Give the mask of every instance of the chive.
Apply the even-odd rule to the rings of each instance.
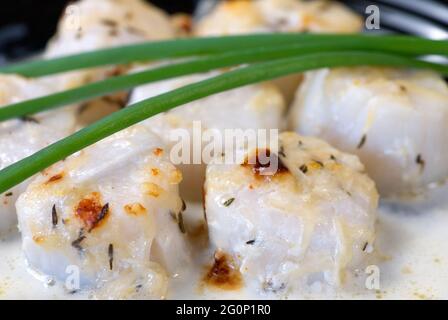
[[[421,154],[418,154],[415,161],[416,161],[416,162],[420,167],[420,172],[423,172],[425,165],[425,161],[422,156]]]
[[[448,76],[448,66],[441,65],[389,54],[357,52],[333,52],[329,53],[313,54],[265,62],[241,68],[221,75],[179,88],[175,90],[147,99],[116,112],[81,130],[0,171],[0,193],[7,191],[12,187],[60,160],[117,132],[157,114],[198,99],[246,85],[273,79],[282,76],[314,69],[329,67],[369,65],[403,67],[424,68],[436,70]]]
[[[178,213],[177,218],[178,226],[181,232],[182,233],[186,233],[186,231],[183,218],[183,213],[182,211]]]
[[[110,270],[113,270],[114,251],[114,249],[113,244],[109,244],[108,249],[109,265]]]
[[[223,201],[223,206],[227,207],[229,206],[234,202],[235,198],[229,198],[229,199],[224,202]]]
[[[265,61],[292,56],[296,56],[304,54],[319,53],[325,51],[340,51],[346,48],[353,49],[362,49],[365,45],[363,42],[359,43],[350,42],[344,39],[340,39],[336,38],[318,42],[293,44],[285,44],[274,47],[259,47],[227,53],[214,55],[189,61],[161,67],[132,74],[118,76],[69,90],[17,103],[0,108],[0,121],[28,115],[54,108],[90,99],[104,95],[129,89],[139,85],[195,73],[206,72],[214,69],[238,65],[244,63]],[[429,50],[428,53],[434,53]]]
[[[335,40],[341,40],[341,45],[347,45],[346,50],[361,49],[359,48],[416,55],[434,54],[447,55],[448,51],[448,42],[443,40],[432,40],[409,36],[380,36],[358,34],[350,35],[283,33],[276,34],[239,35],[202,38],[179,39],[142,43],[120,47],[116,47],[66,56],[47,60],[32,61],[10,65],[0,68],[0,73],[15,73],[30,77],[35,77],[75,70],[115,64],[125,64],[140,61],[145,61],[220,53],[226,51],[247,49],[262,46],[272,47],[296,42],[304,45]]]
[[[56,205],[53,205],[52,210],[52,223],[53,227],[56,227],[58,223],[58,216],[56,208]]]
[[[99,215],[98,216],[92,226],[89,230],[89,232],[90,232],[99,225],[100,222],[106,217],[109,212],[109,203],[106,203],[102,208]]]
[[[366,134],[363,134],[357,146],[357,149],[361,149],[365,143],[367,138]]]
[[[36,118],[26,115],[20,115],[22,114],[18,115],[21,116],[20,119],[21,120],[25,122],[36,123],[34,124],[39,124],[39,122]]]
[[[46,60],[41,60],[25,62],[10,65],[0,68],[0,73],[14,73],[29,77],[36,77],[74,70],[116,64],[125,64],[140,61],[145,61],[201,55],[222,52],[231,48],[250,48],[262,45],[276,45],[289,43],[294,39],[301,40],[302,35],[298,34],[285,34],[281,35],[261,35],[239,36],[183,39],[149,42],[110,48],[64,56]],[[304,38],[309,37],[304,34]]]
[[[84,235],[84,231],[82,228],[79,232],[78,238],[71,243],[71,245],[79,251],[82,251],[83,249],[83,247],[81,245],[82,241],[86,239],[86,236]]]
[[[239,53],[228,53],[176,64],[161,67],[132,74],[118,76],[62,92],[24,101],[0,108],[0,121],[6,120],[39,112],[53,108],[97,97],[98,96],[132,88],[138,85],[190,74],[209,71],[218,68],[236,65],[247,62],[261,61],[298,54],[303,50],[302,46],[294,46],[275,48],[261,48],[238,52]]]
[[[367,248],[369,243],[367,242],[365,242],[364,247],[363,245],[362,251],[366,251]]]

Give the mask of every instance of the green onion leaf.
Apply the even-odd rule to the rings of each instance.
[[[328,53],[314,54],[259,63],[242,68],[208,79],[144,100],[112,114],[85,128],[0,171],[0,193],[4,192],[42,170],[80,150],[113,134],[157,114],[198,99],[246,85],[268,80],[290,74],[326,67],[358,66],[365,65],[422,68],[432,69],[448,76],[448,66],[425,62],[410,58],[389,54],[357,52],[332,52]]]
[[[263,46],[271,47],[281,45],[294,43],[303,45],[328,41],[336,39],[340,41],[341,49],[351,50],[362,47],[367,50],[374,50],[414,55],[424,55],[429,54],[448,55],[448,41],[423,39],[411,36],[380,36],[357,34],[350,35],[281,33],[283,34],[267,34],[228,36],[203,38],[179,39],[135,44],[121,47],[117,47],[82,53],[46,60],[31,61],[10,65],[0,68],[0,73],[15,73],[30,77],[35,77],[88,68],[118,64],[126,64],[134,62],[155,60],[212,54],[248,49]]]
[[[342,51],[340,39],[333,39],[333,40],[314,42],[310,44],[291,44],[274,47],[261,47],[221,54],[213,55],[184,62],[173,64],[136,73],[114,77],[65,91],[20,102],[0,108],[0,121],[11,119],[86,100],[111,93],[129,89],[139,85],[162,80],[190,74],[209,71],[214,69],[238,65],[244,63],[250,63],[306,54],[315,53]],[[351,44],[350,49],[357,49],[361,48],[359,43]]]

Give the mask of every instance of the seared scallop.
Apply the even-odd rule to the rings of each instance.
[[[264,83],[246,86],[217,94],[191,102],[146,120],[144,124],[151,127],[162,137],[167,138],[167,133],[174,128],[191,128],[193,121],[201,121],[204,129],[214,128],[222,130],[236,128],[246,129],[251,128],[280,128],[285,105],[282,97],[277,88],[270,84]],[[205,80],[223,73],[219,71],[214,71],[206,74],[196,74],[158,82],[137,87],[133,90],[129,103],[132,104],[148,98],[168,92],[184,86]]]
[[[347,152],[357,154],[365,165],[368,173],[376,183],[381,194],[385,196],[414,196],[424,190],[429,184],[442,181],[448,177],[448,151],[445,143],[448,139],[448,86],[440,75],[429,71],[401,70],[364,67],[360,68],[324,70],[307,73],[304,83],[297,93],[290,117],[292,128],[302,134],[317,136],[326,140],[335,146]]]
[[[183,191],[187,191],[186,196],[190,198],[200,198],[197,190],[201,189],[205,170],[201,156],[201,146],[205,147],[209,142],[205,140],[207,130],[209,134],[213,129],[224,140],[226,129],[256,130],[261,129],[276,129],[281,128],[285,106],[284,100],[279,90],[273,85],[269,83],[263,83],[240,88],[218,94],[189,103],[153,117],[143,122],[143,124],[158,134],[175,155],[190,153],[188,158],[183,157],[182,162],[178,161],[174,164],[186,164],[181,167],[185,179]],[[178,88],[190,84],[221,74],[218,70],[205,74],[193,75],[159,82],[138,87],[134,89],[131,96],[130,103],[134,103]],[[193,159],[193,154],[199,150],[199,159]],[[178,151],[179,143],[184,143],[184,148]],[[195,141],[199,136],[199,141]]]
[[[213,11],[201,19],[195,28],[196,34],[203,36],[265,32],[359,32],[362,28],[362,19],[343,5],[335,1],[330,1],[274,0],[257,0],[253,1],[243,0],[238,0],[234,1],[221,1]]]
[[[291,132],[280,134],[278,150],[254,149],[246,151],[242,163],[226,164],[218,157],[215,164],[208,165],[205,186],[205,209],[211,244],[219,256],[229,255],[234,266],[242,275],[247,286],[271,293],[284,294],[293,289],[303,289],[317,282],[331,286],[345,285],[356,273],[358,268],[364,268],[375,238],[375,225],[378,196],[374,183],[364,172],[364,168],[357,157],[339,151],[319,139],[301,136]]]
[[[57,33],[50,42],[45,53],[45,58],[52,58],[77,53],[125,45],[147,41],[167,39],[176,37],[176,30],[170,20],[169,16],[161,10],[150,4],[141,0],[81,0],[70,5],[67,9],[59,24]],[[122,68],[98,68],[73,72],[55,77],[49,77],[49,81],[58,81],[62,89],[74,87],[122,72]]]
[[[274,32],[316,32],[339,33],[354,33],[362,31],[362,21],[360,17],[338,2],[322,1],[274,0],[256,0],[252,1],[242,0],[222,1],[207,15],[200,19],[194,29],[195,34],[199,36],[211,36]],[[292,75],[272,81],[279,87],[289,104],[293,98],[294,93],[301,80],[301,75]]]
[[[166,152],[158,137],[142,126],[134,126],[97,143],[54,165],[37,176],[16,203],[25,256],[31,268],[61,281],[66,281],[68,267],[78,268],[80,288],[100,288],[101,296],[108,295],[114,298],[160,298],[165,296],[169,278],[178,274],[189,260],[188,248],[184,238],[182,214],[185,204],[178,195],[178,185],[182,178],[181,173],[168,161]]]
[[[66,136],[75,130],[75,114],[76,110],[72,107],[67,107],[62,109],[41,113],[32,116],[28,116],[17,119],[0,122],[0,170],[36,152],[54,142]],[[0,107],[6,105],[48,94],[52,92],[53,88],[35,80],[31,80],[13,75],[0,75]],[[28,182],[25,182],[0,195],[0,234],[15,229],[17,222],[15,210],[15,202],[19,195],[25,189]]]
[[[176,28],[166,13],[151,4],[141,0],[81,0],[68,6],[64,15],[59,24],[57,33],[49,43],[43,57],[48,58],[53,58],[83,52],[138,43],[146,41],[153,41],[174,38],[177,33]],[[91,68],[41,78],[61,90],[68,89],[124,73],[129,67],[121,65],[121,66]],[[83,127],[125,106],[128,99],[128,92],[121,92],[90,101],[83,104],[78,119],[79,126]]]

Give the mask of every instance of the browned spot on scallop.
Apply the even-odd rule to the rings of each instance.
[[[178,184],[183,180],[183,176],[180,170],[176,169],[175,169],[171,171],[169,175],[168,182],[173,185],[174,184]]]
[[[125,212],[131,215],[135,215],[136,216],[145,214],[147,211],[145,207],[139,203],[135,203],[131,204],[128,204],[124,206],[124,208]]]
[[[160,170],[156,168],[151,168],[151,172],[153,176],[158,176],[160,172]]]
[[[300,168],[300,170],[304,173],[308,172],[306,171],[317,170],[321,169],[325,166],[324,165],[321,161],[317,160],[311,160],[310,162],[305,165],[306,170],[304,172],[303,167],[302,165]]]
[[[60,173],[59,173],[50,177],[45,183],[46,184],[50,184],[58,181],[62,179],[63,179],[64,175],[64,173],[62,172]]]
[[[101,19],[101,21],[100,22],[105,25],[111,27],[117,27],[118,24],[117,21],[110,19]]]
[[[162,156],[163,154],[163,149],[159,148],[155,148],[153,152],[154,155],[158,156]]]
[[[205,284],[217,288],[224,290],[236,290],[242,287],[243,281],[242,276],[238,269],[235,265],[233,259],[227,254],[220,251],[216,251],[214,257],[214,262],[212,266],[208,270],[203,280]]]
[[[253,7],[251,1],[245,1],[231,0],[227,0],[222,2],[222,8],[226,11],[235,11],[244,12],[244,10],[253,10]]]
[[[281,174],[290,172],[289,171],[280,158],[277,154],[273,153],[268,149],[257,149],[254,153],[246,158],[242,166],[250,168],[256,177],[272,177]]]
[[[122,109],[125,106],[129,99],[129,92],[123,91],[125,92],[119,92],[114,94],[101,97],[100,99],[106,102],[107,102],[120,105]],[[129,70],[129,67],[124,65],[119,65],[121,66],[116,66],[113,68],[107,71],[106,73],[108,77],[112,77],[121,75],[125,73]]]
[[[175,27],[185,33],[188,34],[192,32],[193,22],[191,16],[190,16],[186,14],[175,14],[177,15],[173,16],[172,21]]]
[[[83,223],[86,228],[89,232],[95,228],[99,227],[104,222],[107,217],[109,213],[109,205],[107,204],[103,205],[101,202],[100,195],[98,192],[94,192],[89,195],[85,196],[78,204],[75,208],[75,216],[79,218]]]
[[[133,12],[128,11],[124,13],[126,14],[124,15],[125,19],[130,20],[132,20],[134,16]]]
[[[38,244],[42,244],[45,240],[45,237],[41,236],[33,236],[32,238],[34,242]]]
[[[158,185],[157,184],[148,182],[149,183],[144,183],[143,188],[144,186],[144,192],[148,195],[152,196],[153,197],[159,197],[164,191],[165,190]]]

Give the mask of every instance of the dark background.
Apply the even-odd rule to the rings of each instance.
[[[44,48],[47,41],[55,32],[57,22],[67,4],[74,1],[68,0],[1,0],[0,5],[0,64],[4,64],[8,61],[25,57]],[[198,0],[151,0],[152,3],[171,13],[183,12],[186,13],[192,13]],[[357,0],[340,0],[355,9],[359,11],[359,7],[364,7],[370,3],[387,2],[384,0],[375,1]],[[420,1],[429,5],[429,0],[408,0],[409,2]],[[431,17],[426,16],[425,19],[431,19]],[[448,0],[444,0],[446,4],[448,4]]]

